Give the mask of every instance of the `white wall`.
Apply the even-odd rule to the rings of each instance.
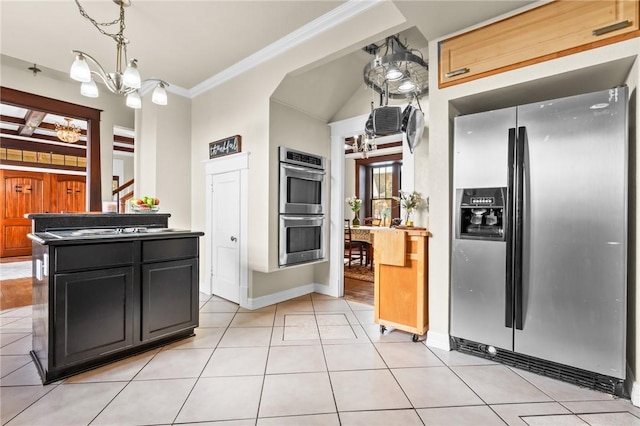
[[[356,162],[355,158],[344,158],[344,185],[345,198],[350,197],[355,197],[357,191],[355,178],[356,168]],[[344,215],[345,219],[353,219],[354,215],[350,207],[347,203],[343,201],[344,211]]]
[[[169,94],[168,105],[162,106],[152,104],[150,95],[144,96],[142,109],[136,111],[136,124],[135,175],[134,189],[136,198],[146,196],[160,198],[160,212],[170,213],[169,226],[182,229],[204,230],[204,228],[191,228],[191,175],[190,171],[191,161],[191,100],[174,94]]]
[[[114,172],[118,172],[113,174],[120,177],[120,185],[125,183],[134,178],[134,154],[128,154],[124,155],[114,151],[113,156]],[[131,191],[133,188],[131,186]]]
[[[100,96],[96,98],[88,98],[80,95],[80,84],[70,79],[67,75],[51,69],[40,67],[43,71],[34,77],[32,72],[26,69],[34,64],[32,64],[2,55],[0,62],[0,85],[10,88],[34,94],[102,110],[100,126],[101,150],[101,184],[102,200],[109,200],[111,196],[113,135],[114,125],[130,128],[134,127],[134,114],[133,110],[125,106],[124,97],[110,93],[104,86],[99,84]]]

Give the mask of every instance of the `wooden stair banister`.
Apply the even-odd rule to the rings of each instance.
[[[112,191],[112,195],[116,195],[116,199],[118,207],[118,211],[121,213],[126,213],[126,203],[129,199],[133,198],[134,193],[131,191],[121,196],[120,193],[124,190],[128,189],[130,187],[134,184],[134,179],[131,179],[123,184]]]

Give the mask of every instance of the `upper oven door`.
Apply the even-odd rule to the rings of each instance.
[[[325,172],[321,170],[283,163],[280,163],[280,175],[279,212],[282,214],[324,214],[323,199],[324,201],[324,186]]]

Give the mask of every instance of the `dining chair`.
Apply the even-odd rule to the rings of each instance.
[[[359,260],[361,266],[362,265],[365,254],[363,243],[359,241],[353,241],[352,238],[350,221],[347,219],[345,219],[344,230],[344,260],[348,262],[348,266],[350,269],[352,261]]]

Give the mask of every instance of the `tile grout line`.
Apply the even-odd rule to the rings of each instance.
[[[171,424],[175,424],[187,401],[188,401],[196,387],[202,377],[202,373],[203,373],[214,354],[218,348],[220,343],[224,337],[239,310],[239,304],[235,311],[233,316],[225,328],[219,339],[201,370],[194,382],[193,385],[187,394],[184,400],[177,411]],[[199,309],[198,311],[198,315],[204,307],[208,304],[213,302],[213,298],[216,297],[213,293]],[[219,327],[201,327],[204,328],[221,328]]]
[[[329,368],[326,357],[322,335],[321,335],[318,322],[317,313],[315,309],[315,305],[312,296],[311,301],[314,314],[314,318],[319,337],[320,345],[325,365],[326,371],[326,376],[329,383],[330,388],[334,406],[339,425],[342,424],[339,411],[337,405],[337,401],[333,384],[330,373]]]

